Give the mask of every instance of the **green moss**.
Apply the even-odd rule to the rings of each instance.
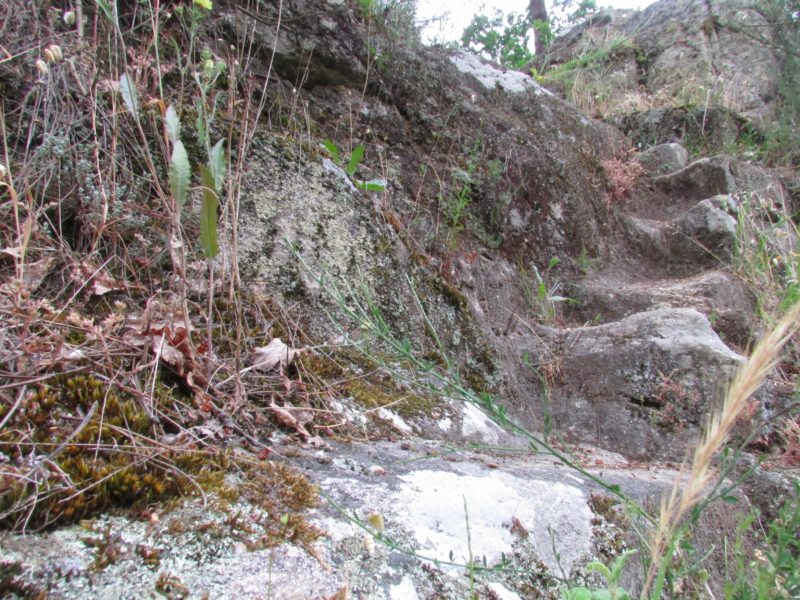
[[[468,301],[465,295],[453,284],[447,281],[443,278],[440,277],[434,280],[434,289],[439,292],[444,300],[451,306],[460,311],[467,311],[468,307]]]
[[[590,504],[594,513],[612,522],[617,519],[617,514],[614,508],[620,504],[619,499],[607,495],[599,494],[591,494],[590,499]]]
[[[393,378],[380,371],[376,363],[357,352],[339,352],[335,358],[319,355],[302,357],[301,361],[303,370],[325,382],[339,397],[350,397],[358,404],[368,409],[386,407],[405,418],[430,417],[438,405],[438,399],[430,395],[422,395],[402,390],[398,388]],[[362,375],[355,375],[354,371],[360,371]]]
[[[250,550],[276,546],[289,541],[313,553],[312,545],[324,533],[306,521],[303,512],[317,504],[318,488],[310,483],[307,478],[286,464],[263,461],[258,461],[244,466],[240,475],[241,483],[236,486],[223,486],[222,494],[218,498],[228,494],[234,495],[256,509],[246,509],[246,514],[242,514],[233,504],[225,507],[229,517],[226,523],[236,535],[242,539]]]
[[[544,81],[548,83],[563,80],[573,75],[576,70],[591,68],[603,65],[609,60],[622,52],[630,50],[635,50],[635,47],[629,39],[618,39],[603,47],[597,48],[565,63],[557,66],[551,69],[542,77]]]
[[[33,529],[89,518],[112,509],[140,510],[155,503],[166,504],[196,493],[200,489],[215,495],[220,502],[231,504],[242,498],[263,509],[265,514],[260,527],[259,544],[272,545],[288,540],[308,545],[320,535],[298,512],[313,504],[316,492],[304,477],[284,465],[265,462],[240,464],[226,451],[209,451],[184,447],[168,448],[150,441],[160,437],[159,427],[143,408],[143,400],[107,386],[106,382],[91,376],[60,376],[39,387],[0,433],[0,444],[8,465],[20,465],[3,473],[5,486],[0,494],[0,527]],[[160,385],[154,401],[154,409],[160,411],[172,403],[171,389]],[[238,467],[246,484],[230,485],[225,475]],[[31,457],[36,457],[42,466],[34,469]]]
[[[598,554],[608,560],[618,556],[627,549],[625,532],[631,531],[631,522],[618,498],[598,493],[590,494],[589,504],[596,517],[592,519],[595,541]]]
[[[393,383],[380,383],[363,380],[355,380],[348,387],[349,394],[356,402],[368,408],[374,408],[387,407],[404,418],[411,418],[423,416],[430,416],[436,405],[436,401],[430,397],[426,397],[411,393],[398,391]]]
[[[151,469],[148,459],[154,450],[141,443],[141,437],[153,437],[153,422],[137,400],[107,387],[107,383],[90,376],[58,377],[37,389],[0,435],[0,442],[11,464],[26,464],[33,457],[48,457],[41,468],[32,470],[21,466],[19,474],[27,473],[27,478],[11,478],[10,485],[0,497],[0,514],[5,514],[0,525],[12,528],[25,523],[27,527],[41,527],[57,521],[81,519],[114,506],[143,505],[183,491],[178,474]]]

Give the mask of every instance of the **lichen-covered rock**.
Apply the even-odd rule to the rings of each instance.
[[[692,307],[702,312],[709,320],[715,331],[728,343],[743,348],[748,346],[754,331],[755,298],[752,291],[741,278],[722,269],[715,269],[679,277],[655,276],[655,272],[635,275],[617,270],[600,272],[593,274],[576,287],[572,296],[576,302],[568,308],[575,320],[583,322],[594,321],[605,323],[627,317],[637,313],[663,307]]]
[[[565,466],[540,453],[487,454],[414,440],[402,443],[358,444],[302,453],[293,462],[321,485],[325,498],[304,517],[325,532],[309,553],[289,543],[270,548],[246,545],[242,540],[263,515],[243,501],[230,505],[211,495],[207,507],[197,499],[148,521],[109,515],[94,522],[49,533],[16,537],[0,534],[5,582],[32,595],[42,592],[66,600],[88,598],[138,598],[174,594],[184,598],[268,598],[285,599],[332,597],[337,593],[373,600],[404,600],[433,597],[451,600],[466,598],[473,591],[483,597],[522,599],[558,592],[561,576],[586,577],[586,562],[605,557],[634,542],[623,503],[581,474],[565,476]],[[647,471],[638,470],[616,454],[581,450],[581,459],[593,476],[600,473],[637,502],[656,504],[678,473],[673,469],[655,467]],[[734,509],[705,511],[693,541],[699,549],[710,549],[749,507],[745,500]],[[622,580],[630,590],[642,583],[632,561]],[[712,586],[717,587],[718,575],[713,572]],[[471,560],[480,568],[468,569]]]
[[[727,347],[716,334],[705,316],[693,309],[663,308],[635,314],[614,323],[554,333],[552,352],[560,359],[561,370],[558,384],[554,387],[551,405],[552,415],[560,431],[574,438],[619,452],[634,459],[649,460],[656,456],[678,458],[685,456],[688,442],[694,439],[705,415],[720,401],[726,385],[742,358]]]
[[[607,48],[611,40],[625,40],[632,52],[622,52],[610,57],[604,67],[607,72],[632,72],[627,85],[615,85],[602,90],[610,95],[607,105],[631,106],[628,96],[632,90],[639,90],[660,101],[674,105],[719,106],[731,109],[756,122],[768,122],[774,115],[777,84],[778,62],[769,47],[747,33],[755,28],[762,32],[770,31],[763,16],[743,1],[709,2],[702,0],[661,0],[640,11],[604,11],[556,40],[550,51],[550,61],[561,64],[593,50]],[[632,63],[636,67],[631,71],[618,67],[621,61]]]
[[[655,179],[656,185],[666,193],[674,195],[686,200],[694,200],[699,201],[719,195],[741,192],[748,193],[779,193],[783,188],[780,179],[764,168],[740,161],[730,156],[720,155],[695,161],[679,171]]]
[[[671,250],[676,256],[685,257],[697,257],[699,262],[710,257],[719,261],[729,261],[733,256],[736,240],[736,220],[725,211],[718,208],[709,200],[703,200],[676,220],[673,224],[669,242]]]
[[[684,168],[688,163],[689,155],[685,148],[677,143],[667,143],[654,146],[639,154],[636,158],[646,172],[651,176],[657,176],[669,174]]]

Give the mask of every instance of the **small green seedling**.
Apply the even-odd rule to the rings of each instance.
[[[618,582],[621,576],[624,565],[628,557],[636,552],[635,550],[627,550],[615,559],[610,568],[599,562],[591,562],[586,566],[587,571],[599,573],[606,581],[606,589],[594,590],[584,587],[573,588],[566,591],[562,596],[562,600],[631,600],[630,594],[624,589],[618,586]]]
[[[354,178],[355,172],[363,157],[365,152],[365,145],[359,144],[352,152],[344,170],[348,177],[357,188],[367,191],[376,191],[380,192],[385,190],[385,182],[382,180],[361,181]],[[338,146],[330,140],[324,140],[320,142],[320,146],[329,153],[333,162],[340,165],[340,154]]]

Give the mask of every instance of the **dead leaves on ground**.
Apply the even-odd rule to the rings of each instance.
[[[271,371],[277,368],[281,374],[285,371],[286,367],[293,363],[294,359],[301,351],[289,347],[279,338],[274,338],[267,346],[255,348],[252,353],[252,369],[264,371]]]
[[[243,357],[249,366],[235,373],[233,357],[210,357],[204,331],[197,331],[185,312],[187,305],[176,293],[162,292],[148,300],[144,310],[131,309],[131,303],[107,298],[113,291],[130,294],[131,286],[113,277],[105,264],[97,264],[86,259],[68,264],[48,257],[26,263],[22,278],[12,278],[0,284],[0,307],[7,323],[14,323],[0,332],[0,345],[14,350],[3,359],[7,370],[18,374],[23,382],[51,373],[78,368],[102,372],[106,378],[124,383],[128,390],[139,390],[144,399],[151,392],[160,370],[167,369],[193,396],[191,415],[182,415],[196,424],[227,408],[231,414],[241,411],[237,419],[261,412],[267,417],[257,431],[269,423],[287,430],[314,447],[328,447],[318,433],[333,434],[322,415],[329,412],[313,407],[305,383],[291,367],[304,348],[293,348],[276,336],[264,345],[256,346]],[[55,278],[59,285],[71,281],[71,290],[62,289],[68,298],[66,307],[57,308],[46,298],[36,299]],[[101,298],[107,315],[94,317],[77,300],[79,296],[86,300]],[[202,314],[199,307],[189,304],[188,308]],[[251,419],[250,430],[257,426],[257,419]],[[0,251],[0,260],[11,258]],[[56,277],[56,271],[64,272],[61,278]]]

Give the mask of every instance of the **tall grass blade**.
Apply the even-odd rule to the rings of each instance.
[[[175,144],[179,140],[180,134],[180,119],[174,106],[175,105],[171,105],[166,109],[165,119],[165,123],[167,135],[171,143]]]
[[[125,72],[120,78],[119,85],[123,100],[129,112],[138,118],[139,114],[139,101],[137,92],[134,83]]]
[[[112,25],[116,24],[115,22],[113,10],[110,3],[106,0],[94,0],[97,6],[106,18]]]
[[[168,175],[170,190],[174,199],[176,214],[180,215],[187,196],[190,181],[191,171],[188,155],[184,146],[180,140],[176,140],[174,144],[173,150],[170,162]]]
[[[200,217],[200,235],[201,243],[205,256],[209,259],[214,259],[217,255],[219,251],[217,236],[217,219],[218,197],[217,193],[215,189],[216,184],[212,173],[210,169],[203,164],[200,169],[203,190]]]
[[[651,587],[650,598],[660,598],[667,572],[671,564],[673,551],[683,532],[681,528],[684,516],[702,501],[707,487],[712,478],[710,467],[715,454],[725,443],[738,418],[746,409],[748,401],[758,389],[777,361],[779,351],[800,326],[800,303],[794,305],[768,333],[758,343],[746,363],[742,365],[728,388],[722,409],[710,418],[704,437],[697,445],[687,480],[677,479],[669,497],[662,502],[661,511],[650,544],[650,565],[640,599],[645,600]]]
[[[353,178],[358,165],[363,157],[365,149],[364,145],[360,144],[354,149],[352,153],[349,161],[345,170],[349,177]]]

